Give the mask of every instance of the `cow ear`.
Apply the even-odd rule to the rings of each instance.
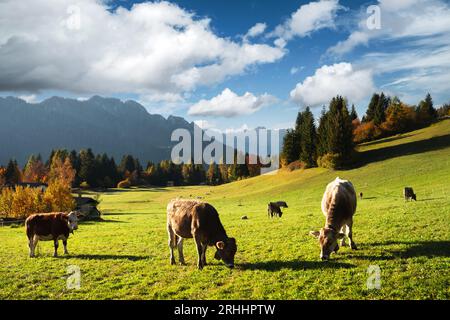
[[[216,244],[217,248],[221,250],[223,250],[225,246],[225,243],[222,241],[218,241]]]
[[[338,239],[343,239],[345,235],[344,233],[338,233],[337,236]]]
[[[317,238],[319,237],[320,233],[319,231],[310,231],[309,234],[310,235]]]

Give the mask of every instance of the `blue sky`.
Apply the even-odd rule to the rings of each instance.
[[[356,1],[321,0],[317,1],[230,0],[226,1],[186,0],[163,2],[133,1],[103,1],[81,0],[74,6],[71,1],[30,0],[26,6],[10,1],[0,3],[0,91],[0,95],[19,96],[31,102],[37,102],[54,95],[84,99],[96,94],[124,99],[133,99],[143,104],[151,113],[174,114],[209,127],[224,129],[251,128],[261,126],[272,128],[285,128],[293,125],[298,110],[309,104],[316,115],[332,96],[339,94],[346,96],[350,104],[354,103],[360,116],[364,113],[371,94],[381,90],[391,95],[397,95],[408,104],[416,104],[430,91],[437,105],[449,102],[450,76],[450,3],[442,0]],[[370,5],[377,6],[368,11]]]

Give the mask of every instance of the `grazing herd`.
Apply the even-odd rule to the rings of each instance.
[[[202,270],[206,263],[206,251],[209,246],[216,248],[215,258],[224,262],[228,268],[234,268],[234,258],[237,251],[236,239],[228,236],[220,220],[218,212],[212,205],[199,200],[173,199],[167,206],[167,229],[169,238],[170,260],[171,265],[176,264],[174,252],[176,246],[180,265],[185,263],[183,252],[183,239],[193,238],[197,247],[198,259],[198,268]],[[321,208],[325,218],[325,226],[318,231],[311,231],[310,235],[318,238],[320,247],[320,258],[327,261],[331,254],[339,251],[339,245],[344,246],[346,238],[348,238],[350,248],[356,251],[357,247],[352,236],[353,218],[356,210],[357,200],[355,190],[351,182],[338,177],[327,185],[322,199]],[[67,247],[67,240],[70,234],[78,228],[77,224],[80,213],[73,211],[69,213],[55,213],[33,214],[28,217],[25,222],[30,257],[34,257],[38,241],[54,241],[54,256],[57,256],[58,243],[61,239],[64,247],[64,254],[68,254]],[[270,218],[277,216],[281,218],[282,214],[281,208],[289,208],[285,201],[268,202],[267,210]],[[411,187],[404,187],[404,200],[416,200],[416,195]],[[362,199],[363,195],[361,191],[358,196]]]

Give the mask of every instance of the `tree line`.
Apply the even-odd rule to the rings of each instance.
[[[381,138],[417,129],[432,124],[437,118],[450,115],[450,109],[447,103],[437,110],[433,106],[432,96],[428,94],[417,106],[410,106],[403,102],[397,97],[389,97],[382,93],[374,93],[368,106],[366,113],[360,121],[354,105],[349,109],[347,101],[341,96],[334,97],[330,102],[328,108],[323,107],[317,126],[313,115],[309,107],[298,113],[294,128],[287,131],[283,141],[281,156],[281,165],[292,169],[318,166],[330,168],[344,167],[356,160],[355,144]]]
[[[11,159],[5,168],[0,166],[0,185],[15,185],[21,182],[32,183],[48,183],[55,174],[56,167],[62,175],[65,172],[74,177],[69,181],[72,188],[111,188],[115,187],[126,188],[131,186],[146,185],[164,186],[171,185],[177,186],[184,185],[197,185],[202,184],[217,185],[258,175],[261,164],[249,164],[249,155],[244,156],[246,160],[244,164],[213,164],[207,165],[188,163],[184,164],[176,164],[170,160],[164,160],[158,163],[148,162],[144,168],[138,159],[130,155],[124,155],[118,165],[114,158],[104,154],[96,154],[90,149],[84,149],[78,152],[60,149],[52,151],[48,159],[44,161],[40,155],[31,155],[23,168],[19,166],[16,160]],[[238,153],[235,152],[235,159]]]

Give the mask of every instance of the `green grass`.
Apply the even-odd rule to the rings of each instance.
[[[28,259],[27,244],[24,228],[0,227],[0,299],[450,299],[450,119],[424,129],[360,146],[365,165],[348,171],[331,171],[319,168],[262,176],[216,187],[176,187],[122,191],[116,190],[102,194],[101,208],[105,222],[88,222],[80,224],[79,229],[69,240],[69,256],[52,257],[53,247],[52,242],[40,242],[38,258]],[[197,271],[195,246],[192,240],[185,241],[185,255],[188,266],[170,266],[165,225],[165,206],[170,199],[179,196],[188,197],[203,197],[217,208],[228,235],[236,237],[238,245],[235,270],[230,270],[213,259],[213,248],[208,249],[207,259],[210,264],[202,271]],[[324,218],[320,210],[320,202],[326,184],[337,176],[351,180],[358,191],[364,192],[364,199],[359,201],[354,221],[354,240],[360,248],[356,252],[344,247],[328,262],[319,261],[318,241],[307,235],[309,231],[323,226]],[[71,264],[81,268],[81,288],[77,290],[66,290],[65,270]],[[267,201],[285,200],[290,205],[281,219],[268,219],[266,211]],[[381,270],[381,290],[367,290],[367,267],[377,264]],[[403,186],[413,186],[418,196],[418,202],[405,202],[402,197]],[[242,215],[247,215],[249,220],[240,220]]]

